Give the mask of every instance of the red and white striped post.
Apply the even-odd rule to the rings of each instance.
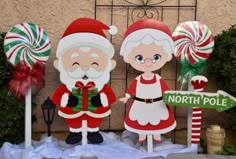
[[[197,149],[197,146],[200,142],[201,124],[201,119],[202,109],[199,107],[193,107],[192,112],[192,121],[191,138],[191,143],[192,147],[196,147]],[[202,76],[194,76],[191,80],[191,85],[192,83],[195,92],[203,92],[203,89],[205,85],[206,85],[208,81],[206,77]]]

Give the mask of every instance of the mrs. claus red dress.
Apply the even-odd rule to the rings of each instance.
[[[164,91],[169,90],[168,86],[160,76],[155,73],[152,79],[146,79],[141,75],[134,79],[128,89],[127,92],[130,96],[134,97],[128,109],[125,119],[124,124],[126,129],[133,132],[140,134],[161,134],[166,133],[172,130],[176,127],[176,122],[173,114],[169,106],[163,102],[162,98]],[[147,103],[144,101],[145,99],[150,101]],[[150,100],[155,100],[151,103]]]

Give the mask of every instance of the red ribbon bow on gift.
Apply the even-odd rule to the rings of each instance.
[[[45,83],[44,76],[45,72],[45,68],[44,63],[40,62],[36,62],[31,69],[24,61],[22,61],[17,64],[11,80],[9,83],[9,91],[19,99],[22,99],[28,92],[31,87],[33,87],[38,91],[44,87]]]
[[[92,94],[94,90],[92,89],[95,88],[95,83],[91,81],[89,82],[85,85],[80,81],[77,81],[75,85],[76,89],[77,88],[76,92],[78,93],[80,90],[81,89],[88,89]]]
[[[88,109],[88,92],[89,90],[92,94],[94,91],[95,83],[91,81],[92,82],[88,82],[85,86],[81,81],[77,81],[75,85],[76,88],[77,86],[77,88],[76,92],[80,92],[81,88],[82,90],[82,98],[83,96],[82,101],[82,109],[83,111],[87,111]]]

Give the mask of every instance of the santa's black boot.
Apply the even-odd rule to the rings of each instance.
[[[103,138],[101,134],[100,135],[99,131],[95,132],[88,132],[87,137],[88,141],[92,144],[98,144],[103,142]]]
[[[71,132],[70,133],[66,139],[65,142],[68,144],[74,144],[79,143],[82,139],[82,133],[81,132],[77,133]]]

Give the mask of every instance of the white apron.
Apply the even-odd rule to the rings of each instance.
[[[151,103],[147,103],[135,100],[134,101],[130,110],[129,116],[130,120],[135,121],[137,120],[138,123],[143,126],[148,124],[149,123],[152,125],[158,125],[160,122],[160,120],[167,120],[169,117],[169,113],[165,104],[162,100],[155,102]],[[141,76],[138,77],[137,82],[136,93],[136,97],[144,99],[152,99],[157,98],[162,96],[160,82],[159,83],[160,76],[156,75],[155,74],[157,81],[156,83],[148,84],[144,84],[140,82],[140,80]]]

